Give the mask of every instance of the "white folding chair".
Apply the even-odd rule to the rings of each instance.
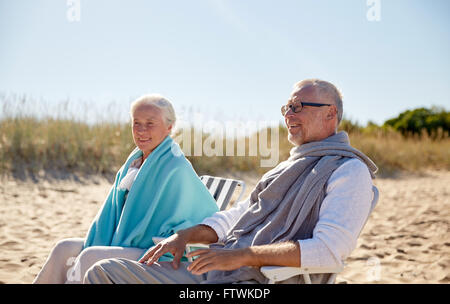
[[[216,177],[207,175],[204,175],[199,177],[203,183],[209,191],[216,201],[218,207],[220,211],[225,210],[233,195],[237,187],[241,187],[240,192],[235,202],[239,201],[245,192],[245,188],[246,186],[244,181],[220,177]],[[208,245],[202,244],[187,244],[186,253],[198,248],[208,248]],[[160,237],[153,237],[152,239],[155,244],[160,242],[166,238]],[[189,261],[192,262],[192,258],[188,258]]]
[[[259,269],[269,280],[268,284],[274,284],[277,282],[283,281],[295,276],[302,275],[305,283],[307,284],[311,284],[310,274],[315,274],[328,273],[332,274],[326,284],[334,284],[335,280],[337,276],[344,268],[344,266],[340,266],[335,268],[317,268],[295,267],[273,266],[264,266]],[[379,193],[377,188],[373,185],[373,198],[371,204],[371,208],[364,224],[361,229],[360,234],[377,203],[379,198]]]
[[[200,178],[216,201],[220,211],[225,210],[228,205],[233,194],[237,187],[241,187],[240,193],[236,201],[240,200],[245,191],[245,184],[242,180],[238,180],[212,176],[204,175],[199,177]]]

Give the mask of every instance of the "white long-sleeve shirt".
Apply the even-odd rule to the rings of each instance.
[[[299,240],[301,256],[300,261],[302,267],[331,267],[340,266],[356,247],[357,239],[366,220],[371,206],[372,196],[372,180],[367,166],[357,159],[353,159],[346,162],[336,169],[330,177],[327,183],[326,194],[320,209],[318,221],[313,231],[313,236],[309,239]],[[235,203],[232,208],[217,213],[203,220],[202,224],[209,226],[218,234],[219,242],[223,241],[230,230],[249,206],[249,199]]]

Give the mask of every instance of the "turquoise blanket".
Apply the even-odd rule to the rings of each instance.
[[[177,231],[197,224],[219,210],[214,199],[198,177],[189,161],[184,157],[179,146],[168,135],[163,141],[149,156],[143,163],[129,192],[125,189],[119,189],[119,184],[126,174],[131,163],[136,159],[142,156],[142,151],[136,148],[130,155],[117,174],[112,188],[105,202],[92,223],[85,239],[84,247],[95,246],[110,246],[133,247],[147,249],[154,245],[151,237],[168,237]]]

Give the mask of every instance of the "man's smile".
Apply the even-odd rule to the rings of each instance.
[[[287,123],[287,127],[289,131],[293,131],[298,129],[298,127],[299,129],[301,125],[300,123],[296,123],[292,122],[293,123]]]

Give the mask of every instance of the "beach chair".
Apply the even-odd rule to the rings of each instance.
[[[200,178],[203,183],[214,198],[219,209],[221,211],[225,210],[229,203],[236,189],[239,187],[240,191],[236,200],[236,202],[240,201],[245,192],[245,188],[246,186],[244,181],[220,177],[216,177],[207,175],[200,176]],[[208,248],[208,245],[204,244],[187,244],[186,253],[201,248]],[[153,237],[152,239],[155,244],[160,242],[165,238],[159,237]],[[192,258],[188,258],[189,261],[192,262]]]
[[[344,268],[344,266],[340,266],[335,268],[317,268],[295,267],[273,266],[264,266],[259,269],[269,280],[268,284],[274,284],[278,282],[286,280],[295,276],[302,275],[305,283],[307,284],[311,284],[310,274],[332,273],[327,283],[328,284],[334,284],[335,280],[337,276]],[[360,234],[377,203],[379,198],[379,193],[377,188],[373,185],[373,198],[371,204],[371,208],[364,224],[361,229]]]
[[[228,205],[233,194],[238,187],[240,187],[240,193],[236,201],[240,201],[245,191],[245,184],[242,180],[238,180],[212,176],[204,175],[199,177],[216,201],[220,211],[225,210]]]

